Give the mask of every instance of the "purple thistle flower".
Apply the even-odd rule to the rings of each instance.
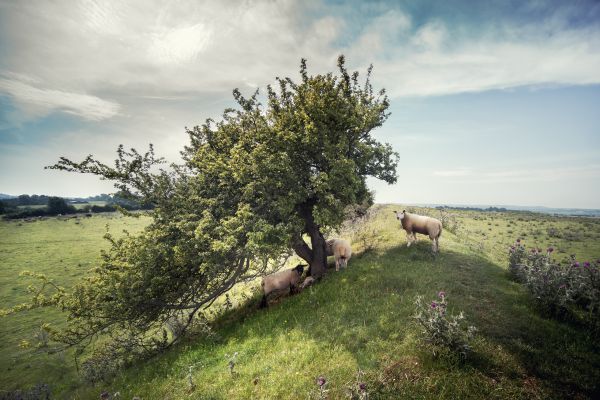
[[[547,249],[548,253],[552,253],[554,251],[553,247],[550,247]]]
[[[510,249],[512,251],[516,250],[515,249],[515,246],[511,246]]]
[[[580,263],[576,261],[573,263],[573,266],[577,268],[580,267]]]
[[[100,394],[100,398],[103,399],[109,399],[110,397],[110,395],[108,391],[104,391]]]
[[[440,291],[438,294],[438,297],[442,298],[446,296],[444,295],[446,295],[444,291]]]
[[[519,239],[516,240],[516,243],[520,243],[521,241],[520,237]]]
[[[364,383],[360,383],[359,385],[359,389],[364,392],[365,390],[366,392],[366,384]]]
[[[590,266],[591,265],[589,261],[587,261],[584,263],[584,267],[589,268]]]
[[[326,379],[322,376],[320,376],[317,380],[317,385],[321,387],[323,387],[326,383]]]
[[[438,308],[437,307],[438,304],[434,301],[432,301],[431,306],[432,309]]]

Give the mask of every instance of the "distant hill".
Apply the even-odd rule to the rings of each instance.
[[[501,205],[467,205],[445,204],[414,204],[418,206],[431,207],[437,208],[441,207],[453,209],[496,212],[511,211],[525,211],[541,213],[553,215],[575,216],[600,217],[600,209],[561,208],[555,208],[540,206],[523,206]]]
[[[16,196],[8,195],[9,194],[0,193],[0,200],[5,199],[9,199],[16,198]]]

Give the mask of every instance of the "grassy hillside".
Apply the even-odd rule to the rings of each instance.
[[[600,220],[574,218],[559,218],[527,213],[494,213],[458,212],[452,217],[457,223],[454,234],[446,230],[441,239],[441,255],[431,256],[429,239],[421,239],[417,245],[407,248],[405,236],[392,214],[393,206],[378,206],[366,227],[349,227],[341,236],[352,237],[356,253],[345,272],[330,272],[319,284],[273,305],[267,310],[256,310],[256,297],[231,310],[221,312],[212,325],[210,334],[191,337],[175,349],[123,371],[111,382],[94,386],[82,385],[72,391],[56,376],[36,372],[20,380],[21,386],[25,383],[48,382],[61,397],[97,398],[101,391],[120,392],[121,398],[164,399],[196,398],[223,399],[283,399],[318,398],[316,377],[325,376],[328,399],[345,398],[348,387],[355,383],[359,368],[371,398],[592,398],[600,395],[600,350],[596,340],[585,326],[572,322],[563,322],[541,316],[523,287],[509,279],[506,270],[506,246],[520,236],[528,245],[557,247],[559,259],[575,252],[582,261],[600,255]],[[468,322],[479,328],[472,355],[465,364],[446,356],[434,357],[429,349],[418,344],[418,329],[412,319],[415,296],[420,295],[432,300],[441,289],[447,293],[450,313],[466,312]],[[48,269],[65,276],[76,273],[53,262]],[[2,274],[2,296],[16,280]],[[71,259],[69,266],[92,258],[84,252]],[[230,356],[238,352],[233,375],[227,366]],[[16,331],[6,332],[3,324],[3,342],[17,335]],[[3,268],[7,264],[3,234],[1,251]],[[67,360],[61,374],[74,374]],[[437,210],[415,210],[438,216]],[[13,234],[14,226],[1,225]],[[3,386],[12,381],[3,377]],[[9,293],[3,300],[16,298]],[[3,354],[2,369],[7,368]]]

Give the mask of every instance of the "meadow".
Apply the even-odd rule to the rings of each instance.
[[[117,238],[126,230],[133,234],[140,231],[151,220],[147,217],[135,218],[123,216],[117,213],[106,213],[91,217],[73,216],[0,221],[0,303],[4,309],[27,301],[29,297],[27,289],[32,281],[19,276],[21,271],[28,270],[46,274],[58,284],[68,288],[89,270],[100,258],[100,250],[108,248],[109,243],[102,238],[108,229]],[[45,322],[59,323],[65,319],[58,310],[50,309],[36,310],[11,316],[0,320],[0,387],[5,390],[27,387],[40,382],[48,382],[58,391],[73,389],[79,382],[71,352],[55,355],[49,355],[36,347],[41,325]],[[31,343],[30,348],[24,349],[20,347],[23,340]]]
[[[555,248],[554,258],[567,261],[572,253],[582,262],[600,257],[600,219],[563,217],[524,212],[503,212],[449,211],[443,214],[446,228],[440,241],[441,255],[431,255],[429,239],[422,237],[416,245],[406,248],[406,237],[391,211],[402,206],[375,205],[366,219],[345,225],[339,235],[351,238],[355,252],[346,271],[330,273],[318,284],[293,297],[281,299],[266,310],[256,310],[258,296],[234,299],[233,307],[223,301],[214,308],[208,330],[196,333],[169,351],[120,371],[112,381],[91,385],[80,382],[71,355],[48,355],[35,348],[21,349],[18,344],[25,338],[33,342],[42,320],[61,321],[58,311],[33,311],[4,318],[0,330],[0,387],[8,391],[45,382],[57,398],[98,398],[100,391],[119,392],[121,398],[164,399],[195,398],[222,399],[320,398],[316,378],[323,376],[328,399],[346,398],[360,380],[371,398],[592,398],[600,396],[600,349],[593,331],[579,321],[561,321],[540,313],[524,286],[509,279],[507,271],[507,248],[519,237],[528,247]],[[0,221],[0,297],[4,307],[25,301],[28,281],[17,276],[22,269],[43,272],[68,288],[94,264],[107,244],[102,238],[108,224],[113,235],[127,229],[134,234],[149,222],[148,218],[133,219],[115,214],[72,219],[51,218],[32,222]],[[441,290],[447,293],[450,314],[464,311],[469,323],[478,328],[471,355],[466,362],[434,354],[418,340],[419,330],[412,317],[417,294],[433,300]],[[441,217],[439,209],[406,208],[410,211]]]

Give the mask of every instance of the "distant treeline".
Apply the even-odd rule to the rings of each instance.
[[[152,209],[151,205],[141,203],[115,195],[101,194],[101,195],[84,198],[78,198],[66,199],[58,197],[43,195],[23,195],[13,198],[0,200],[0,214],[4,214],[4,217],[10,219],[62,215],[80,213],[90,213],[115,212],[119,207],[128,210]],[[104,205],[96,205],[86,204],[91,201],[100,202],[104,202]],[[74,207],[73,204],[84,204],[80,207]]]
[[[473,211],[494,212],[504,212],[511,211],[507,209],[502,207],[489,207],[485,208],[471,207],[462,207],[454,206],[450,207],[446,206],[437,206],[436,209],[442,210],[447,209],[456,210]]]

